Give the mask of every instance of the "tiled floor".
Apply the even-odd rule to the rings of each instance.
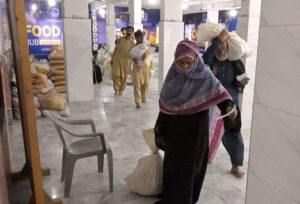
[[[95,100],[91,102],[81,102],[69,104],[73,118],[91,118],[95,120],[97,130],[104,133],[107,141],[111,145],[114,156],[114,192],[110,194],[108,184],[108,174],[106,162],[104,173],[102,174],[97,173],[97,163],[96,158],[92,158],[80,160],[76,163],[71,192],[69,198],[63,198],[64,183],[60,182],[62,149],[62,144],[53,126],[47,118],[39,118],[37,121],[39,138],[41,161],[43,167],[50,167],[51,171],[51,176],[44,178],[44,187],[51,196],[56,197],[62,197],[64,202],[70,204],[152,204],[157,199],[152,197],[143,197],[129,192],[123,179],[134,169],[139,159],[149,153],[148,148],[143,140],[142,131],[144,129],[153,127],[158,113],[158,96],[157,79],[153,78],[150,82],[148,103],[142,105],[142,109],[136,109],[133,98],[133,86],[128,86],[123,97],[117,97],[113,95],[112,82],[107,79],[100,85],[95,85]],[[205,204],[245,204],[246,181],[247,177],[237,178],[230,174],[229,170],[231,166],[228,155],[221,144],[213,164],[209,165],[201,195],[198,203]],[[21,122],[15,122],[13,130],[13,149],[15,160],[23,160],[23,150],[22,137],[18,128]],[[249,139],[250,135],[249,131],[243,131],[243,135],[245,142],[245,164],[243,169],[247,171]],[[80,132],[88,129],[88,127],[74,130]]]

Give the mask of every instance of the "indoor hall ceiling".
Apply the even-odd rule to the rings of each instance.
[[[183,0],[183,1],[185,5],[185,9],[183,9],[184,13],[193,13],[210,10],[216,9],[219,10],[225,10],[233,8],[240,8],[241,2],[241,0]],[[116,5],[117,6],[126,6],[127,8],[129,0],[89,0],[90,3],[95,2],[99,5],[104,5],[108,3],[112,3]],[[160,0],[142,0],[142,7],[145,9],[159,9],[160,7]]]

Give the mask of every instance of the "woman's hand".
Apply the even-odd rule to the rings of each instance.
[[[238,113],[237,109],[235,109],[228,117],[233,120],[236,118]],[[226,111],[227,113],[231,111],[233,107],[231,106],[230,106],[226,108]]]

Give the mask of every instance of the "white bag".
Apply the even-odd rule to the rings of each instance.
[[[242,57],[242,58],[246,58],[250,57],[253,53],[249,45],[245,40],[241,38],[242,42],[243,45],[245,49],[244,54]]]
[[[246,41],[234,33],[230,33],[230,37],[228,39],[228,59],[232,61],[238,60],[238,59],[250,57],[252,53],[251,49]],[[197,41],[200,42],[210,41],[220,35],[222,29],[221,25],[209,22],[202,24],[198,27],[197,36]]]
[[[242,44],[242,40],[237,34],[231,33],[230,34],[230,35],[227,42],[228,42],[228,58],[230,61],[234,61],[239,59],[243,56],[245,52],[245,48],[243,42]]]
[[[210,41],[216,37],[219,36],[222,30],[222,29],[221,25],[214,23],[208,22],[206,23],[200,24],[197,31],[197,41],[199,42],[203,42]]]
[[[142,59],[142,57],[148,49],[148,47],[146,43],[141,43],[135,46],[130,50],[130,54],[136,58],[138,59],[138,66],[142,66],[140,67],[146,66],[146,64]]]
[[[162,190],[163,163],[163,161],[159,153],[159,149],[156,146],[155,142],[154,129],[143,130],[143,135],[145,140],[152,152],[152,154],[140,159],[137,166],[134,170],[125,180],[128,187],[132,192],[145,196],[150,196],[157,195],[161,194]]]

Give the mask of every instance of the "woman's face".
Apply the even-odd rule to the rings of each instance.
[[[195,64],[195,60],[192,59],[188,57],[187,57],[177,60],[177,62],[180,67],[185,70],[191,69]]]

